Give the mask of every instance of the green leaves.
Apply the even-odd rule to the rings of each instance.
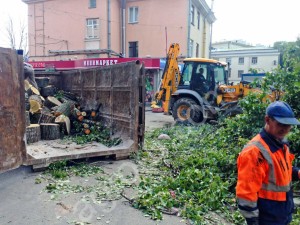
[[[146,134],[145,146],[151,150],[144,149],[144,151],[139,152],[139,164],[143,177],[139,186],[139,197],[134,201],[134,206],[143,210],[154,219],[162,219],[162,212],[168,209],[179,208],[181,216],[195,222],[193,224],[204,224],[206,216],[209,211],[221,211],[225,212],[224,207],[231,205],[235,208],[234,195],[234,190],[236,179],[236,157],[245,142],[243,139],[235,139],[229,129],[224,126],[220,127],[216,127],[209,125],[204,125],[200,127],[194,127],[178,126],[168,129],[155,130],[151,133]],[[160,133],[168,134],[172,140],[155,140]],[[228,214],[228,220],[232,222],[236,220],[231,218],[231,214]]]
[[[68,140],[71,140],[78,144],[84,144],[93,142],[97,142],[105,145],[108,147],[116,146],[122,142],[122,138],[111,138],[110,129],[106,127],[98,125],[94,125],[90,127],[91,132],[89,135],[85,135],[82,133],[83,127],[82,129],[82,124],[77,121],[74,121],[73,124],[74,129],[77,133],[71,136],[64,137]]]
[[[162,212],[166,209],[179,208],[181,216],[190,220],[192,224],[206,224],[207,220],[213,220],[216,224],[220,224],[215,218],[207,217],[210,212],[214,212],[222,217],[221,218],[232,224],[240,224],[244,223],[243,217],[238,213],[235,200],[235,190],[237,174],[236,163],[237,156],[247,142],[261,130],[264,125],[265,110],[269,103],[265,98],[267,91],[264,93],[253,93],[242,99],[239,103],[243,109],[243,113],[231,118],[227,118],[220,122],[219,126],[205,125],[192,127],[184,126],[178,126],[167,129],[158,129],[150,133],[146,134],[144,149],[138,153],[138,163],[143,174],[143,178],[139,187],[139,197],[134,201],[134,206],[141,209],[154,219],[162,219]],[[299,136],[300,132],[298,128],[294,128],[288,137],[292,145],[292,149],[296,150],[300,149],[300,143]],[[160,133],[168,134],[172,140],[156,140]],[[292,87],[285,95],[285,99],[288,99],[292,92]],[[284,78],[278,78],[278,84],[284,83]],[[266,81],[274,78],[274,74],[270,74],[271,78],[266,77]],[[296,164],[299,164],[300,160],[299,155],[296,159]],[[296,98],[298,106],[300,101]],[[282,76],[278,72],[276,76]],[[281,71],[282,75],[286,74]]]

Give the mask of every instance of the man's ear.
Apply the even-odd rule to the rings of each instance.
[[[268,124],[270,122],[271,118],[267,115],[265,117],[265,123]]]

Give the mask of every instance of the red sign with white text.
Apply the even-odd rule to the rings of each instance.
[[[29,62],[33,67],[36,70],[41,70],[52,69],[57,71],[62,70],[68,70],[77,69],[90,68],[102,66],[112,65],[120,63],[123,63],[131,61],[135,61],[140,60],[138,61],[144,62],[145,68],[150,69],[159,69],[160,67],[160,59],[158,58],[152,59],[154,58],[90,58],[88,59],[73,60],[65,61],[33,61]]]

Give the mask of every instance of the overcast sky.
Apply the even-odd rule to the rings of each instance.
[[[275,41],[296,41],[297,37],[300,36],[300,11],[300,0],[224,0],[213,0],[213,11],[217,19],[213,26],[213,34],[212,36],[213,42],[225,40],[242,40],[252,45],[261,44],[268,46],[272,46]],[[8,47],[5,29],[7,25],[7,21],[10,16],[17,27],[22,21],[27,21],[27,5],[20,0],[0,0],[0,30],[1,34],[0,39],[0,47]],[[209,6],[211,6],[211,0],[206,0]],[[17,31],[18,27],[14,29]]]
[[[256,45],[257,44],[262,44],[268,46],[273,46],[273,43],[277,41],[296,41],[298,36],[300,36],[300,24],[299,26],[300,18],[300,0],[219,0],[214,0],[213,5],[213,11],[217,19],[213,26],[213,42],[224,40],[224,39],[229,40],[241,39],[248,43]],[[211,0],[206,0],[210,7],[211,5]]]

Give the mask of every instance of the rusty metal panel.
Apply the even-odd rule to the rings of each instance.
[[[138,128],[139,90],[140,65],[137,65],[136,62],[130,62],[128,63],[124,63],[112,66],[74,71],[62,73],[62,80],[63,89],[69,91],[76,93],[83,99],[82,106],[85,108],[97,107],[98,104],[101,104],[100,111],[104,123],[111,128],[111,133],[117,135],[121,136],[126,139],[134,139],[137,143]]]
[[[10,49],[0,48],[0,125],[0,173],[10,169],[16,168],[21,165],[26,156],[26,151],[24,139],[25,131],[25,104],[24,89],[23,66],[22,56],[17,54],[15,50]]]

